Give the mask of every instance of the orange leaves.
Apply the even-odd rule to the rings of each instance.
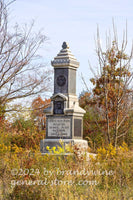
[[[38,128],[41,130],[44,129],[46,123],[46,119],[45,115],[43,111],[44,109],[50,106],[51,100],[49,99],[45,99],[44,102],[40,96],[37,97],[37,98],[33,100],[32,104],[33,114],[33,118],[36,120]]]
[[[51,101],[50,99],[45,99],[44,102],[40,96],[37,97],[37,98],[33,100],[32,104],[33,114],[35,117],[41,117],[45,114],[43,114],[43,110],[49,106]]]
[[[33,111],[34,109],[33,113],[38,116],[39,115],[41,115],[44,108],[47,108],[50,104],[51,100],[49,99],[45,99],[44,102],[40,96],[37,97],[37,98],[33,100],[32,105]]]
[[[90,99],[91,93],[85,92],[84,95],[81,96],[79,100],[80,106],[83,108],[89,103]]]
[[[91,78],[90,80],[94,86],[96,83],[96,82],[94,78]]]

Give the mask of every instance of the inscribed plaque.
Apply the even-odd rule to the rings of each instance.
[[[70,137],[71,131],[71,119],[67,119],[55,118],[49,118],[48,121],[48,137]]]

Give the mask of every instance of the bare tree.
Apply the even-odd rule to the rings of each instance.
[[[7,4],[3,1],[5,0],[1,0],[0,3],[0,108],[7,104],[6,103],[10,102],[15,99],[27,97],[39,93],[49,90],[49,86],[50,76],[51,71],[47,69],[45,65],[40,63],[39,55],[38,57],[37,52],[41,46],[48,38],[40,33],[42,32],[34,33],[33,30],[33,24],[29,27],[25,26],[20,29],[17,24],[12,31],[9,30],[8,15],[8,7],[11,2]]]

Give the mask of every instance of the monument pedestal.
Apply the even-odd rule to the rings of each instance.
[[[77,147],[79,151],[86,152],[88,148],[88,142],[86,140],[80,139],[64,139],[62,140],[63,144],[63,146],[60,141],[62,139],[43,139],[45,140],[41,140],[40,145],[40,151],[43,153],[49,153],[48,149],[47,148],[48,146],[51,150],[52,147],[56,147],[56,149],[58,149],[57,146],[61,147],[65,149],[65,147],[68,143],[69,144],[73,146],[76,145],[76,147]]]

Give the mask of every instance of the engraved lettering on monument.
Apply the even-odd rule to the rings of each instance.
[[[70,137],[71,125],[71,119],[63,119],[51,118],[53,119],[48,119],[48,136],[51,137],[64,137],[62,136],[66,137]]]

